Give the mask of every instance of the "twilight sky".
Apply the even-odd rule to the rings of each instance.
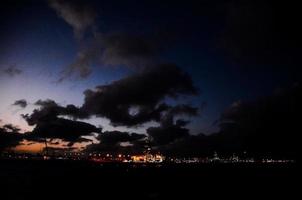
[[[22,132],[29,132],[49,138],[58,138],[63,141],[79,144],[81,136],[99,132],[97,128],[102,127],[102,132],[108,134],[114,130],[125,133],[130,139],[120,139],[119,142],[132,142],[137,135],[128,135],[128,132],[154,136],[163,130],[174,130],[179,136],[189,133],[194,136],[203,133],[208,135],[221,130],[218,122],[223,112],[240,102],[256,100],[261,97],[270,95],[283,88],[299,83],[301,73],[298,53],[300,48],[297,42],[300,35],[297,25],[299,15],[294,5],[286,5],[264,1],[260,3],[249,1],[202,1],[198,3],[189,1],[180,2],[140,1],[75,1],[59,0],[41,1],[28,0],[24,1],[1,1],[0,20],[0,88],[1,94],[0,113],[1,125],[12,124],[20,128]],[[66,127],[80,126],[84,130],[76,136],[70,136],[70,132],[77,129],[70,128],[66,133],[67,137],[60,135],[61,126]],[[172,137],[160,140],[159,144],[169,143]],[[86,124],[71,124],[84,121]],[[96,139],[105,140],[97,135]]]

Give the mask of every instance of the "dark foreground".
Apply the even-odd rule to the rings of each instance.
[[[298,188],[300,179],[300,175],[296,164],[273,164],[269,165],[257,164],[202,164],[152,165],[106,164],[101,165],[95,163],[75,161],[42,161],[0,160],[0,189],[2,197],[9,197],[3,199],[72,199],[76,198],[91,199],[181,199],[210,199],[216,197],[229,197],[241,199],[247,199],[244,197],[254,197],[262,199],[264,197],[283,197],[289,199],[293,198],[299,192]]]

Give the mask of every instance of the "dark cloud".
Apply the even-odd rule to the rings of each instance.
[[[146,135],[141,134],[124,132],[116,131],[105,131],[96,138],[103,144],[115,145],[121,142],[131,142],[137,140],[142,139],[146,137]]]
[[[59,145],[61,143],[58,141],[51,141],[47,143],[50,143],[48,144],[55,145]]]
[[[189,136],[189,129],[188,129],[183,126],[185,126],[191,121],[189,121],[182,119],[175,119],[176,117],[181,116],[196,116],[198,112],[198,108],[192,107],[188,105],[178,105],[168,109],[161,117],[160,122],[160,126],[158,127],[150,127],[146,130],[148,135],[149,135],[153,144],[153,145],[157,146],[166,145],[175,141],[176,140]]]
[[[93,141],[92,140],[87,138],[81,137],[77,138],[76,140],[72,141],[69,140],[67,145],[63,145],[70,148],[71,147],[76,143],[89,143],[87,142],[92,143]],[[100,132],[101,132],[101,129],[97,130]]]
[[[87,135],[89,135],[93,133],[98,133],[102,130],[90,124],[84,122],[76,121],[60,118],[56,118],[49,121],[41,121],[37,122],[36,126],[32,132],[33,136],[39,138],[48,138],[61,139],[65,141],[72,142],[81,142],[83,141],[81,137]]]
[[[102,55],[102,62],[106,65],[110,65],[117,66],[122,65],[136,68],[140,67],[144,67],[148,64],[151,64],[155,57],[158,53],[160,51],[158,41],[154,38],[148,37],[146,36],[123,33],[115,34],[107,35],[103,36],[102,40],[105,47],[104,51]]]
[[[189,120],[179,119],[177,120],[176,121],[176,126],[182,127],[187,125],[191,122]]]
[[[194,136],[185,137],[160,147],[163,152],[173,155],[209,155],[216,151],[222,154],[224,153],[229,155],[235,152],[238,153],[246,151],[250,155],[262,157],[266,156],[290,158],[298,158],[299,134],[301,132],[300,117],[302,110],[301,102],[302,98],[302,86],[298,84],[290,88],[281,90],[277,93],[270,96],[264,97],[251,101],[239,101],[230,106],[222,115],[219,121],[220,131],[207,136],[202,134]]]
[[[299,124],[299,119],[302,109],[300,103],[302,99],[301,85],[297,84],[289,89],[279,90],[276,94],[256,100],[247,102],[241,101],[236,102],[228,109],[223,113],[219,121],[220,131],[208,136],[201,134],[196,136],[190,135],[189,131],[185,126],[190,122],[182,117],[197,115],[197,109],[188,105],[182,104],[174,106],[165,105],[165,109],[160,113],[159,118],[160,126],[156,127],[149,127],[146,132],[150,138],[153,147],[169,155],[208,155],[216,151],[224,153],[242,152],[246,151],[253,155],[292,156],[297,156],[298,142],[298,134],[301,128]],[[82,135],[88,135],[93,132],[99,132],[98,138],[100,144],[92,144],[87,147],[87,151],[100,151],[123,152],[140,151],[144,149],[145,135],[115,131],[101,133],[99,129],[91,125],[81,122],[58,118],[58,111],[55,115],[50,111],[52,117],[44,117],[44,115],[36,115],[41,117],[36,117],[36,127],[33,132],[42,137],[59,138],[71,142],[79,140]],[[35,103],[43,107],[35,112],[43,110],[44,106],[48,112],[50,107],[59,107],[55,102],[48,100]],[[17,129],[12,129],[8,125],[1,128],[7,132],[9,130],[17,131]],[[129,146],[120,146],[124,142],[129,142]]]
[[[39,100],[34,104],[41,107],[38,109],[34,109],[31,115],[25,114],[27,115],[22,115],[24,119],[28,122],[29,125],[34,125],[39,122],[43,121],[46,122],[55,119],[60,115],[69,116],[73,118],[84,118],[88,116],[84,113],[77,107],[73,105],[68,105],[65,107],[61,106],[54,101],[49,99],[45,100]]]
[[[99,151],[106,152],[141,153],[145,151],[147,147],[151,147],[154,149],[163,150],[168,145],[178,140],[181,140],[185,138],[190,137],[188,128],[183,127],[190,122],[182,119],[175,119],[179,116],[196,116],[198,109],[187,105],[180,105],[172,107],[168,107],[161,116],[160,121],[160,127],[151,127],[146,130],[148,135],[148,136],[141,134],[132,133],[116,131],[107,131],[100,134],[97,138],[100,142],[99,144],[92,144],[87,147],[86,151]],[[129,145],[124,146],[120,143],[125,143],[125,142]]]
[[[46,99],[48,100],[39,100],[35,102],[35,105],[40,106],[44,108],[49,107],[55,107],[59,105],[54,101],[50,99]]]
[[[299,136],[301,129],[299,120],[302,110],[301,102],[302,98],[302,88],[299,83],[294,86],[286,89],[280,90],[276,93],[270,96],[264,97],[251,101],[238,101],[233,104],[222,114],[221,118],[218,122],[221,130],[210,135],[198,134],[200,135],[188,135],[188,133],[182,126],[188,123],[185,121],[176,121],[174,125],[171,119],[167,118],[168,120],[159,127],[154,127],[147,129],[148,134],[159,144],[158,149],[167,155],[182,156],[208,156],[212,154],[216,151],[220,154],[225,154],[229,155],[235,152],[237,153],[248,152],[248,154],[257,157],[270,156],[278,158],[298,158]]]
[[[61,82],[71,77],[75,76],[82,79],[88,77],[92,72],[91,64],[95,64],[99,66],[121,66],[128,67],[137,71],[141,71],[147,67],[152,67],[157,61],[158,54],[169,45],[168,39],[164,40],[165,36],[163,34],[147,35],[139,35],[127,33],[96,33],[93,39],[87,39],[86,44],[81,47],[77,54],[75,61],[68,66],[63,70],[58,82]]]
[[[80,43],[85,43],[85,33],[89,32],[91,34],[93,29],[96,27],[95,22],[97,14],[92,7],[86,4],[88,2],[81,1],[77,1],[53,0],[49,0],[49,6],[56,11],[58,16],[60,17],[73,28],[76,39],[80,41]],[[96,39],[85,48],[81,47],[78,51],[74,62],[67,66],[61,71],[59,79],[56,81],[59,83],[73,76],[74,74],[78,78],[86,78],[92,73],[91,65],[96,62],[96,61],[100,55],[100,44]]]
[[[262,67],[269,67],[273,70],[280,68],[286,68],[287,71],[296,72],[300,69],[301,61],[300,57],[298,53],[301,49],[297,42],[301,40],[301,30],[297,25],[301,16],[298,5],[293,4],[286,4],[279,2],[266,0],[264,1],[230,1],[226,10],[226,23],[222,35],[222,41],[225,52],[228,58],[246,68],[251,67],[258,69]]]
[[[28,104],[26,100],[24,99],[19,99],[21,100],[16,100],[12,105],[21,107],[22,108],[26,108]]]
[[[86,151],[97,151],[104,152],[121,153],[140,152],[140,153],[144,150],[144,146],[143,146],[145,143],[146,135],[142,134],[124,132],[116,131],[106,131],[102,133],[96,138],[101,142],[97,144],[92,144],[87,146]],[[121,143],[125,143],[126,142],[129,144],[125,146],[121,145]]]
[[[148,128],[147,131],[148,135],[150,135],[152,139],[152,142],[156,145],[154,146],[164,145],[168,144],[178,139],[189,136],[189,130],[178,125],[173,125],[175,124],[168,126],[152,127]]]
[[[176,66],[172,64],[165,64],[125,78],[114,82],[108,85],[97,86],[95,90],[85,90],[85,101],[81,109],[90,114],[110,119],[113,125],[120,125],[131,126],[154,120],[158,121],[160,117],[160,113],[167,109],[167,105],[161,103],[164,99],[166,97],[176,98],[181,95],[193,95],[197,94],[197,89],[194,87],[190,76],[182,71]]]
[[[78,108],[73,105],[68,105],[65,107],[58,105],[55,101],[51,100],[44,100],[46,101],[39,100],[34,104],[40,106],[40,108],[36,109],[31,114],[21,115],[27,122],[31,126],[35,125],[34,130],[29,135],[29,137],[44,138],[50,138],[54,139],[56,138],[72,142],[82,141],[81,136],[89,135],[95,132],[99,133],[102,130],[88,123],[61,118],[58,116],[64,115],[63,116],[81,117],[81,112]]]
[[[168,34],[163,31],[156,31],[152,34],[135,34],[127,32],[114,32],[96,31],[97,27],[95,22],[97,15],[91,6],[86,5],[84,1],[71,2],[63,0],[49,0],[50,7],[56,11],[59,16],[73,28],[76,38],[80,40],[80,45],[74,62],[67,66],[61,71],[60,76],[57,82],[61,82],[69,78],[74,77],[82,79],[87,78],[92,72],[92,65],[96,64],[99,66],[124,66],[139,69],[149,66],[157,61],[155,58],[163,49],[171,43],[172,34]],[[88,36],[84,37],[86,32],[90,31]]]
[[[2,70],[0,67],[1,73],[2,74],[6,75],[10,77],[14,77],[21,74],[23,71],[16,66],[15,65],[11,65],[7,67],[3,67]]]
[[[159,150],[166,155],[179,157],[180,156],[208,156],[212,154],[213,152],[218,150],[219,149],[215,149],[213,143],[211,139],[211,136],[205,136],[204,134],[200,134],[198,135],[191,135],[184,137],[178,139],[165,145],[159,146]]]
[[[191,105],[185,104],[181,104],[174,106],[170,107],[169,111],[167,112],[167,116],[172,117],[178,116],[179,115],[194,116],[198,115],[198,108],[196,107],[192,107]]]
[[[59,83],[75,75],[77,77],[81,79],[87,78],[92,72],[91,65],[96,62],[97,62],[97,60],[101,54],[100,49],[98,49],[96,45],[94,45],[90,47],[89,48],[80,50],[77,54],[75,61],[69,65],[64,69],[62,71],[58,80],[58,84]]]
[[[188,135],[188,130],[182,127],[190,122],[178,118],[174,123],[174,117],[179,116],[196,116],[198,109],[185,104],[170,106],[162,102],[168,97],[175,99],[183,95],[197,95],[197,90],[193,85],[192,81],[189,75],[185,73],[176,66],[172,64],[164,64],[155,68],[147,69],[140,73],[121,79],[110,84],[97,86],[95,90],[86,90],[84,102],[80,108],[73,105],[62,106],[52,100],[39,100],[34,104],[40,108],[34,109],[31,114],[22,115],[29,125],[35,125],[32,135],[38,138],[58,138],[73,143],[80,140],[81,136],[88,135],[94,132],[100,133],[100,129],[87,123],[75,121],[77,119],[87,119],[92,116],[103,117],[108,118],[113,126],[136,126],[153,120],[162,123],[159,128],[151,128],[148,133],[154,138],[155,143],[163,144],[176,138],[182,137]],[[103,132],[97,139],[103,141],[101,146],[116,146],[116,144],[109,145],[110,142],[129,142],[140,139],[142,135],[123,133],[125,132]],[[163,141],[160,134],[164,132],[169,132],[165,135],[172,133],[167,140]],[[64,116],[73,118],[73,120],[63,118]]]
[[[235,104],[223,113],[220,123],[221,129],[220,137],[227,141],[232,142],[242,149],[246,149],[253,152],[271,152],[272,154],[283,155],[289,154],[290,155],[296,155],[298,148],[298,135],[301,129],[299,121],[302,110],[301,102],[302,98],[302,88],[300,84],[298,84],[290,88],[282,90],[271,96],[248,102],[240,102]]]
[[[19,133],[20,129],[18,127],[14,126],[11,124],[6,124],[0,127],[0,151],[2,151],[8,148],[11,148],[17,146],[23,139],[23,138],[22,134]]]
[[[49,3],[50,7],[54,9],[61,18],[73,27],[76,38],[81,39],[80,44],[75,61],[63,69],[57,82],[61,82],[69,78],[74,77],[82,79],[87,78],[92,72],[92,65],[95,64],[98,66],[120,66],[129,67],[136,70],[140,70],[152,66],[159,61],[158,55],[161,52],[173,43],[174,34],[161,28],[161,31],[155,30],[151,33],[114,32],[98,31],[95,22],[97,15],[95,11],[83,1],[71,2],[63,0],[50,0]],[[84,37],[86,32],[90,32]],[[92,26],[95,29],[91,29]]]
[[[20,133],[19,132],[21,129],[16,126],[15,126],[11,124],[6,124],[2,126],[3,131],[16,133]]]
[[[155,127],[148,129],[148,134],[152,136],[155,143],[163,144],[188,135],[189,131],[184,126],[190,122],[182,119],[174,119],[175,117],[190,116],[196,116],[198,109],[189,105],[183,104],[171,106],[163,102],[167,97],[175,99],[181,96],[196,95],[198,92],[194,86],[190,76],[174,64],[164,64],[148,69],[141,72],[113,82],[110,84],[97,86],[95,90],[88,90],[84,91],[85,97],[83,105],[79,107],[72,105],[62,106],[52,100],[39,100],[34,104],[40,108],[35,108],[31,114],[22,115],[28,124],[35,127],[30,135],[37,138],[49,138],[54,139],[56,138],[71,142],[70,145],[81,140],[81,136],[89,135],[94,132],[101,133],[97,139],[103,142],[100,146],[120,146],[116,143],[125,142],[134,142],[145,136],[134,134],[130,134],[123,132],[104,132],[92,125],[74,120],[78,119],[87,119],[93,116],[108,118],[113,126],[137,126],[147,122],[154,121],[160,122],[160,127]],[[64,118],[69,116],[73,120]],[[161,133],[165,133],[163,137]],[[166,135],[169,139],[165,139]]]
[[[65,106],[66,107],[60,105],[54,101],[50,99],[46,99],[48,100],[38,100],[36,103],[35,101],[35,105],[40,106],[40,109],[35,109],[34,112],[43,113],[44,113],[47,115],[57,116],[59,115],[70,116],[76,118],[85,118],[86,116],[86,114],[82,112],[81,112],[80,108],[75,106],[76,105],[69,104]]]
[[[58,0],[49,0],[49,6],[54,9],[57,13],[58,16],[60,17],[73,28],[74,33],[77,39],[82,39],[82,38],[87,30],[89,28],[93,27],[95,22],[95,19],[97,16],[92,7],[88,6],[81,1],[71,2],[72,1]]]

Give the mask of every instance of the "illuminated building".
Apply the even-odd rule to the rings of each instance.
[[[150,141],[148,140],[146,140],[145,147],[145,151],[140,155],[135,155],[131,156],[131,161],[135,163],[160,163],[164,161],[165,157],[163,156],[159,153],[152,153],[151,150],[152,150],[151,148]]]
[[[131,160],[136,163],[145,163],[146,161],[146,156],[144,155],[134,155],[136,156],[131,156]]]
[[[137,155],[131,156],[131,158],[132,162],[139,163],[160,163],[164,161],[164,156],[163,156],[159,154],[146,154],[144,155]]]
[[[219,159],[217,152],[214,152],[214,156],[213,157],[210,161],[212,162],[216,162],[220,161],[220,157]]]

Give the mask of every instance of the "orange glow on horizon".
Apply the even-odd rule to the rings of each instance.
[[[43,143],[38,143],[28,144],[30,143],[26,144],[27,143],[23,144],[22,144],[15,147],[14,150],[20,152],[27,152],[34,153],[41,152],[45,146],[45,144]]]
[[[42,152],[45,147],[45,143],[41,142],[35,142],[24,140],[21,145],[16,146],[13,150],[19,152],[37,153]],[[53,148],[58,148],[67,149],[69,148],[65,145],[69,144],[67,142],[59,141],[58,140],[58,144],[50,144],[52,143],[48,142],[47,146]],[[75,151],[87,146],[87,145],[91,143],[75,143],[72,147],[76,148]]]

